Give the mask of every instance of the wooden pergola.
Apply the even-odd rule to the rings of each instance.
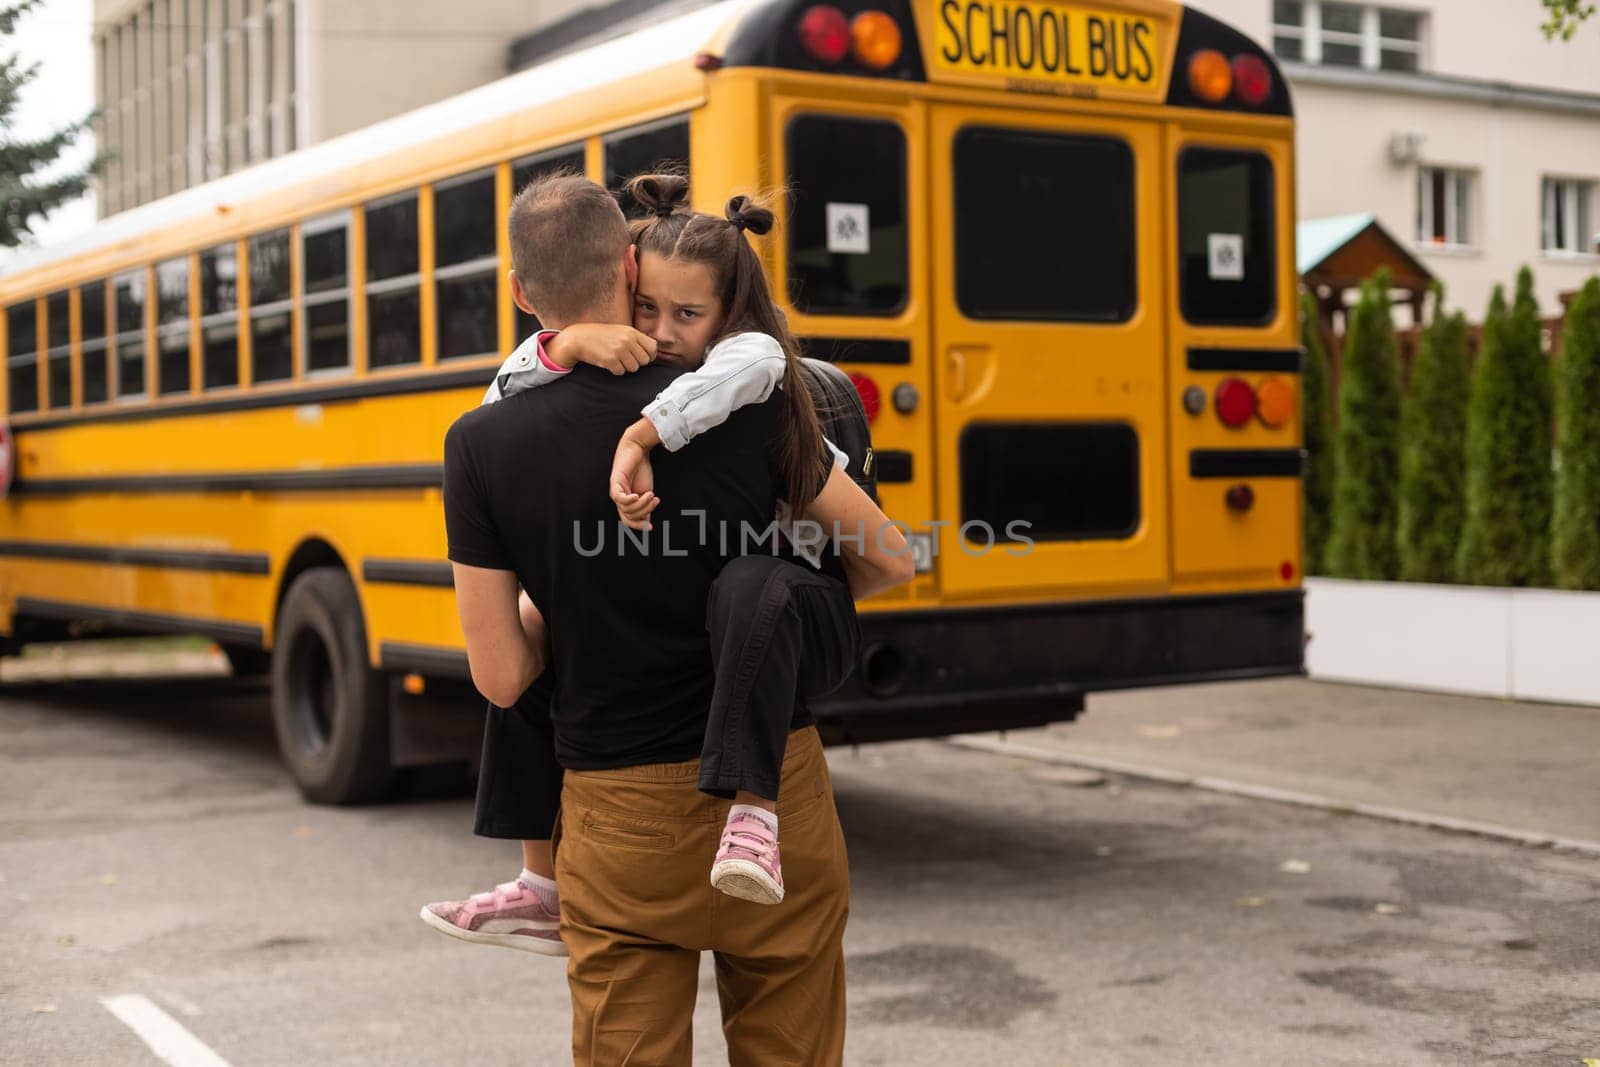
[[[1297,267],[1303,285],[1317,300],[1321,332],[1328,343],[1344,332],[1342,318],[1348,308],[1348,294],[1383,267],[1390,271],[1392,291],[1400,302],[1411,306],[1413,323],[1423,322],[1425,300],[1435,277],[1370,214],[1359,214],[1301,221],[1297,227]]]

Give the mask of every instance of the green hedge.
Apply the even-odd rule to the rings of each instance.
[[[1555,405],[1557,428],[1552,551],[1555,584],[1566,589],[1600,590],[1600,275],[1589,280],[1570,307],[1565,323],[1563,347],[1556,373]]]
[[[1541,349],[1539,322],[1531,272],[1526,267],[1519,273],[1515,301],[1508,314],[1503,289],[1497,286],[1483,327],[1482,344],[1473,378],[1468,419],[1466,455],[1466,516],[1458,557],[1458,580],[1471,584],[1502,586],[1537,586],[1548,582],[1551,505],[1551,410],[1548,360]]]
[[[1388,271],[1382,271],[1362,285],[1360,298],[1349,319],[1340,392],[1331,527],[1326,560],[1328,573],[1336,577],[1383,580],[1394,578],[1397,572],[1396,531],[1400,405],[1398,359],[1390,309]]]
[[[1466,321],[1463,313],[1447,314],[1443,306],[1443,290],[1436,285],[1434,318],[1422,335],[1408,390],[1402,405],[1398,533],[1399,578],[1406,581],[1451,582],[1456,578],[1456,559],[1464,515],[1464,454],[1470,381]]]
[[[1320,334],[1318,307],[1315,298],[1306,292],[1301,299],[1301,335],[1305,352],[1302,378],[1303,424],[1304,445],[1307,455],[1304,483],[1305,533],[1304,571],[1311,574],[1323,574],[1327,542],[1330,530],[1334,455],[1328,396],[1327,356]]]

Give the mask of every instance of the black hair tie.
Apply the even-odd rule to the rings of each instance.
[[[731,225],[739,231],[743,232],[747,229],[747,224],[742,214],[736,214],[728,219]]]
[[[673,214],[675,209],[675,205],[671,203],[657,203],[654,208],[654,213],[657,217],[664,218]]]

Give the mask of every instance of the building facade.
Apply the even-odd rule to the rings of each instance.
[[[1542,312],[1559,313],[1558,294],[1571,291],[1600,269],[1600,22],[1591,19],[1570,42],[1547,41],[1541,32],[1542,6],[1501,0],[1407,0],[1381,4],[1307,0],[1191,0],[1193,5],[1248,32],[1276,54],[1292,87],[1298,122],[1298,215],[1302,220],[1370,212],[1445,284],[1449,302],[1480,321],[1495,283],[1510,286],[1522,264],[1533,268]]]

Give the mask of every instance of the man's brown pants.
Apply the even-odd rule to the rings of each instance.
[[[724,1027],[732,1067],[841,1064],[846,1015],[843,937],[848,912],[849,866],[818,732],[809,727],[789,734],[777,805],[786,897],[779,905],[762,905],[726,896],[710,886],[709,875],[730,803],[697,791],[698,761],[566,773],[555,845],[574,1022],[574,1062],[581,1067],[690,1064],[692,1057],[692,1025],[701,951],[714,951]]]

